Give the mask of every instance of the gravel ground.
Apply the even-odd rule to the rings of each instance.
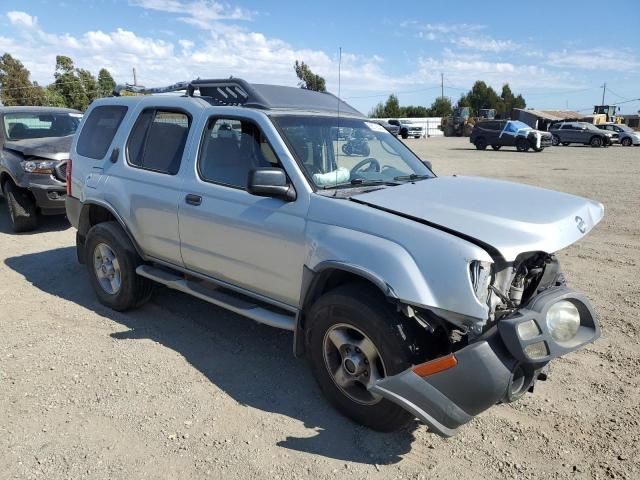
[[[291,356],[291,334],[262,326],[181,294],[161,288],[147,306],[124,315],[107,310],[96,301],[83,268],[75,261],[74,232],[63,219],[47,218],[38,234],[11,235],[4,201],[0,207],[0,478],[92,479],[175,478],[266,478],[271,479],[336,478],[583,478],[640,478],[640,332],[637,312],[640,305],[640,148],[555,147],[538,154],[471,150],[467,140],[438,138],[406,141],[424,158],[431,159],[439,174],[480,175],[533,184],[597,199],[606,205],[605,219],[584,240],[559,253],[569,284],[587,293],[599,314],[604,334],[594,345],[554,362],[549,379],[516,404],[500,405],[479,416],[452,439],[441,439],[417,422],[399,433],[379,434],[355,425],[335,412],[322,397],[305,364]]]

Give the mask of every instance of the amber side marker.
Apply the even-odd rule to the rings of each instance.
[[[413,368],[413,372],[421,377],[425,377],[454,367],[458,364],[456,357],[452,354],[438,358],[418,365]]]

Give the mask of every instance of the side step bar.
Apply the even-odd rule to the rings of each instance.
[[[217,289],[199,280],[189,280],[165,270],[147,265],[142,265],[136,268],[137,274],[176,290],[186,293],[190,295],[261,323],[277,328],[294,331],[296,322],[296,316],[283,311],[281,313],[277,312],[272,308],[266,308],[258,303],[254,303],[246,296],[236,296]]]

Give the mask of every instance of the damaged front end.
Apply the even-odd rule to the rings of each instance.
[[[452,436],[460,426],[468,422],[476,415],[498,403],[515,401],[532,388],[535,382],[544,372],[549,361],[594,341],[600,336],[600,329],[594,311],[584,295],[567,287],[555,256],[539,252],[519,255],[515,261],[492,264],[475,262],[470,263],[470,276],[475,295],[489,306],[489,317],[484,321],[462,317],[449,312],[412,310],[417,320],[433,332],[436,328],[446,331],[450,345],[450,353],[423,362],[397,375],[382,379],[371,386],[370,390],[398,404],[418,417],[434,432],[443,436]]]

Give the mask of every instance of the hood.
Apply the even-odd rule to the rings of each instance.
[[[72,141],[74,136],[72,135],[61,137],[48,137],[33,139],[28,139],[6,142],[3,148],[21,153],[25,157],[32,157],[32,156],[54,160],[64,160],[68,159]]]
[[[476,177],[439,177],[352,196],[352,200],[417,220],[473,240],[484,246],[489,246],[500,254],[506,261],[512,261],[521,253],[535,251],[552,253],[564,248],[586,235],[603,217],[604,207],[600,203],[573,195],[521,184]]]

